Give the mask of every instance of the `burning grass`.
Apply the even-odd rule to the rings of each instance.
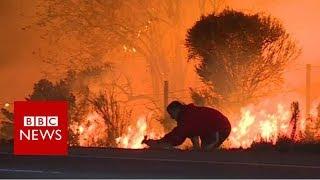
[[[290,105],[290,101],[284,101],[282,96],[279,101],[272,99],[268,99],[256,104],[249,105],[240,109],[240,113],[230,117],[232,125],[232,131],[227,141],[223,144],[223,148],[228,150],[237,149],[244,149],[256,151],[269,150],[275,150],[283,152],[290,151],[319,151],[320,143],[320,106],[313,106],[311,115],[308,119],[301,114],[303,108],[299,107],[299,103],[295,102]],[[84,114],[83,119],[76,123],[70,123],[70,129],[74,134],[78,135],[76,146],[99,147],[111,147],[135,149],[147,148],[141,142],[145,136],[157,139],[162,137],[165,133],[162,125],[155,115],[151,112],[140,113],[134,116],[116,102],[113,96],[98,96],[101,98],[92,100],[94,108]],[[190,143],[187,142],[179,148],[186,149],[190,148]]]
[[[319,128],[316,128],[320,118],[314,113],[310,119],[300,116],[300,110],[299,103],[295,102],[291,103],[277,103],[273,100],[269,100],[254,105],[250,105],[242,108],[239,116],[231,119],[240,119],[232,122],[232,131],[227,141],[223,144],[223,148],[228,149],[245,149],[257,151],[266,150],[290,151],[292,149],[299,149],[303,150],[306,147],[310,148],[319,146],[320,134]],[[136,119],[129,123],[122,132],[122,133],[114,137],[115,145],[111,147],[138,149],[147,148],[141,142],[145,136],[157,139],[162,137],[165,133],[164,129],[159,121],[148,115],[138,115]],[[78,128],[72,128],[77,130],[80,135],[80,146],[90,146],[103,147],[105,143],[100,143],[106,141],[106,132],[108,127],[105,123],[105,119],[99,112],[94,115],[87,115],[87,121],[83,121],[84,123],[80,124]],[[180,149],[188,149],[189,144],[185,143]]]

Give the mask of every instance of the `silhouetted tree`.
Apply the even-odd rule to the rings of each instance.
[[[68,102],[69,124],[68,122],[69,126],[75,119],[74,115],[77,110],[76,107],[76,99],[72,92],[70,81],[69,82],[67,78],[54,83],[46,79],[42,79],[38,81],[38,82],[34,84],[33,92],[25,99],[28,100],[63,100]],[[77,145],[77,134],[76,134],[69,128],[69,144],[72,145]]]
[[[201,92],[193,91],[193,93],[197,93],[205,99],[207,104],[218,106],[231,107],[235,105],[241,106],[269,93],[274,87],[282,82],[282,75],[286,65],[298,55],[300,50],[296,45],[279,21],[271,17],[260,14],[247,14],[233,10],[225,10],[219,14],[211,14],[207,16],[202,16],[200,20],[196,22],[194,26],[188,30],[186,41],[186,46],[188,50],[189,59],[198,59],[199,63],[195,70],[204,83],[210,87],[207,92]]]
[[[174,1],[168,0],[158,0],[154,1],[144,0],[128,0],[124,1],[114,0],[102,0],[80,1],[67,0],[63,1],[59,0],[40,0],[38,5],[36,23],[44,33],[41,37],[47,40],[50,45],[48,52],[43,59],[50,66],[45,70],[49,77],[56,76],[60,78],[61,72],[68,70],[73,70],[77,72],[83,71],[90,66],[95,66],[101,64],[110,64],[108,56],[112,55],[112,61],[120,60],[119,56],[127,58],[128,54],[132,55],[136,54],[140,59],[142,55],[146,61],[148,72],[152,75],[150,76],[154,94],[153,101],[158,102],[160,98],[160,92],[162,80],[165,72],[168,72],[169,63],[166,59],[169,53],[166,54],[163,34],[168,34],[168,28],[176,29],[173,25],[177,25],[176,14],[180,13],[181,0]],[[184,71],[186,68],[181,65],[179,70]],[[151,99],[140,95],[139,99]],[[180,44],[182,38],[180,35],[179,48],[183,49]],[[176,81],[183,82],[181,79]],[[181,60],[178,63],[183,64]],[[166,25],[164,29],[162,25]]]
[[[38,82],[34,84],[33,92],[25,99],[30,100],[63,100],[68,101],[69,105],[69,106],[74,107],[75,103],[75,96],[72,94],[70,85],[66,81],[62,80],[56,83],[52,83],[52,82],[46,79],[42,79],[38,81]]]

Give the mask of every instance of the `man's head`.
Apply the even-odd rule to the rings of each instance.
[[[167,110],[171,117],[173,119],[177,120],[178,118],[178,116],[182,109],[184,105],[178,101],[173,101],[167,106]]]

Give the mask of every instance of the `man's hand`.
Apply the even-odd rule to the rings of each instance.
[[[158,140],[148,139],[148,138],[146,135],[141,143],[144,144],[149,145],[147,146],[152,147],[157,146],[158,142],[159,144]]]
[[[147,135],[146,137],[145,135],[144,138],[141,143],[142,144],[146,144],[146,143],[148,139]]]

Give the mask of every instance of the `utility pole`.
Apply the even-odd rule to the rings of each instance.
[[[310,94],[311,86],[311,64],[307,64],[306,67],[306,117],[309,118],[310,116],[311,100],[311,92]]]

